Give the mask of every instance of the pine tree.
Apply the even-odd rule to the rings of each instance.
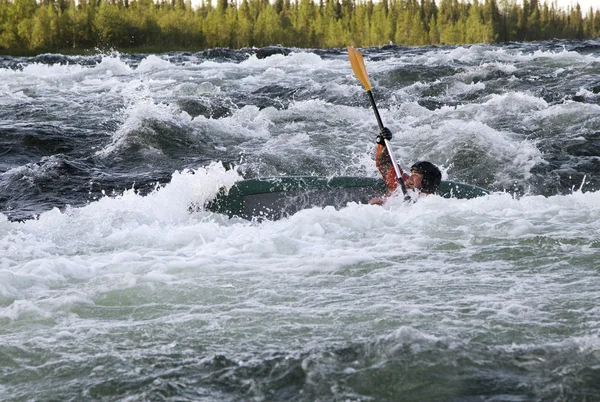
[[[95,25],[100,36],[101,40],[101,45],[111,47],[127,47],[129,44],[129,25],[125,15],[119,9],[117,5],[106,2],[101,2],[95,20]]]
[[[582,39],[584,36],[583,21],[582,16],[581,9],[578,2],[575,7],[571,9],[571,12],[569,18],[569,26],[571,38],[578,39]]]
[[[372,42],[377,45],[382,45],[388,43],[390,39],[390,31],[388,21],[387,23],[388,5],[387,0],[382,0],[375,6],[371,20],[370,29],[371,27],[370,37],[372,38]]]
[[[33,24],[29,40],[30,48],[35,49],[40,49],[44,50],[56,48],[58,34],[57,23],[57,15],[54,8],[54,3],[48,2],[45,6],[43,5],[38,8],[33,18]]]
[[[596,11],[594,18],[594,32],[592,36],[593,37],[600,37],[600,9]]]
[[[287,46],[314,47],[336,47],[351,44],[363,46],[381,45],[391,41],[406,45],[449,44],[491,42],[513,40],[540,40],[560,37],[583,38],[600,36],[600,11],[592,8],[584,17],[579,6],[563,9],[558,9],[555,2],[548,4],[543,0],[523,0],[522,4],[517,4],[516,0],[439,0],[439,5],[433,0],[296,0],[241,0],[239,6],[232,0],[204,0],[196,10],[192,9],[191,0],[87,0],[6,0],[0,0],[0,49],[26,49],[38,51],[68,47],[80,48],[97,46],[123,48],[138,46],[160,45],[172,48],[238,47],[280,44]]]
[[[237,48],[244,47],[248,47],[254,45],[253,38],[253,27],[254,25],[250,13],[250,9],[247,0],[243,0],[238,13],[238,29],[236,37],[236,44],[235,44]]]
[[[541,35],[541,21],[540,12],[537,0],[532,0],[529,4],[529,14],[527,20],[527,33],[530,37],[539,38]]]
[[[483,15],[484,23],[486,26],[488,38],[488,41],[493,42],[499,41],[501,33],[500,13],[498,7],[496,0],[486,0],[483,9]]]

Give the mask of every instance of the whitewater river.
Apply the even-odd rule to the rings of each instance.
[[[373,158],[377,124],[364,89],[352,73],[345,49],[317,50],[275,48],[139,55],[0,57],[0,401],[598,401],[600,395],[600,40],[593,41],[422,48],[387,47],[362,49],[383,122],[392,130],[395,156],[404,167],[424,158],[441,166],[444,177],[490,189],[494,194],[466,201],[430,196],[410,205],[392,197],[383,207],[350,203],[344,208],[311,208],[277,221],[252,222],[213,213],[202,208],[219,190],[243,178],[298,175],[378,177]]]

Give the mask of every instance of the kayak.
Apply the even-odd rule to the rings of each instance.
[[[222,189],[215,198],[207,203],[206,209],[213,212],[250,220],[255,219],[261,220],[266,219],[275,220],[292,215],[301,210],[313,207],[333,206],[337,209],[344,207],[350,202],[367,204],[373,197],[380,197],[387,192],[387,187],[381,178],[343,176],[330,178],[309,176],[293,176],[291,177],[275,177],[248,179],[237,182],[228,190]],[[469,199],[490,194],[486,189],[453,181],[441,181],[439,188],[439,195],[445,198]]]
[[[387,187],[381,178],[354,177],[346,176],[332,178],[307,176],[293,176],[291,177],[279,177],[248,179],[237,182],[228,190],[224,189],[218,193],[216,197],[204,206],[210,211],[251,220],[269,219],[273,220],[292,215],[301,210],[313,207],[332,206],[339,209],[351,202],[367,204],[372,198],[384,196],[387,192]],[[381,132],[385,129],[372,95],[371,86],[362,55],[354,47],[348,46],[348,55],[353,72],[366,89]],[[452,181],[442,181],[437,192],[443,197],[468,199],[489,194],[487,190],[477,187]],[[398,165],[395,161],[389,141],[391,133],[387,130],[390,136],[384,139],[389,156],[397,177],[401,177]]]

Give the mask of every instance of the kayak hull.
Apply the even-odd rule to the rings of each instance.
[[[242,180],[236,183],[227,191],[223,190],[211,201],[205,207],[210,211],[244,219],[264,219],[275,220],[291,215],[305,208],[332,206],[336,208],[344,207],[348,202],[367,203],[375,197],[380,197],[388,191],[382,179],[376,178],[343,176],[330,178],[307,176],[294,176],[292,177],[273,177]],[[487,190],[477,187],[452,181],[442,181],[439,190],[439,195],[445,198],[454,198],[465,199],[483,196],[489,194]]]

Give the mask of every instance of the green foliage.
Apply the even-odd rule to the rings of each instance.
[[[584,14],[578,4],[565,10],[538,0],[523,0],[522,5],[513,0],[401,0],[274,0],[205,0],[193,11],[190,0],[44,0],[0,0],[0,51],[14,53],[93,48],[138,49],[142,47],[152,48],[198,50],[217,47],[237,48],[280,44],[284,46],[323,48],[347,46],[378,46],[392,42],[411,46],[537,40],[560,38],[582,39],[600,36],[600,11],[590,9]]]

